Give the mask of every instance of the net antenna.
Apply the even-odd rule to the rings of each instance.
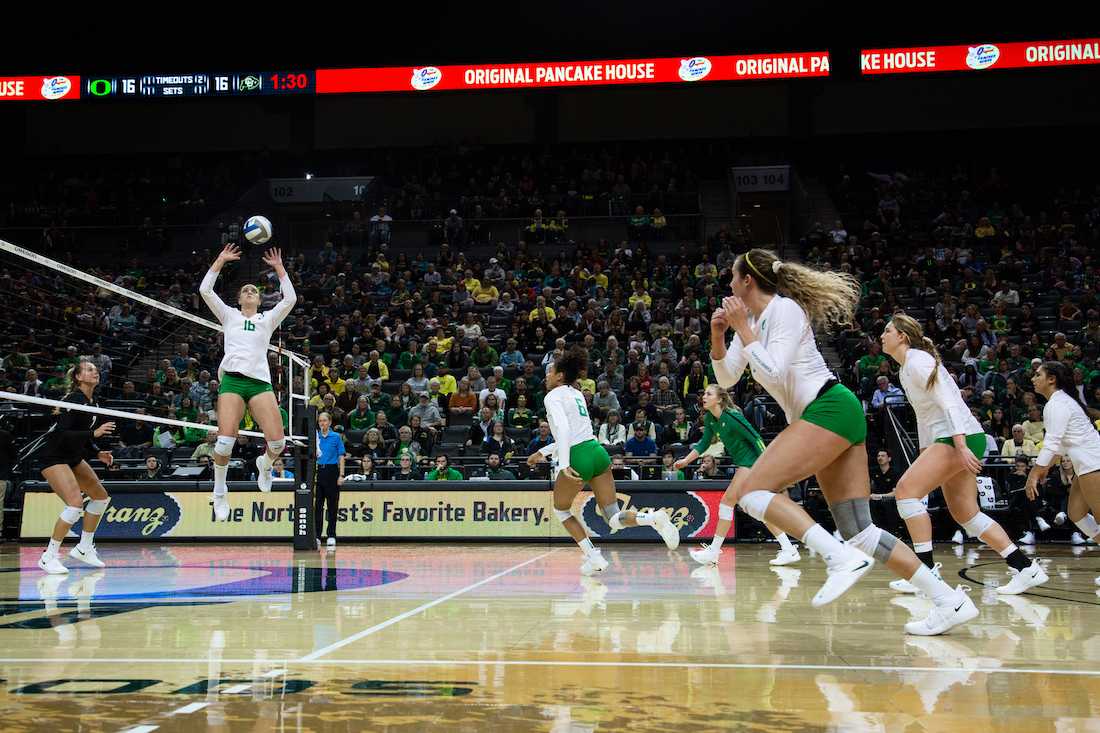
[[[21,247],[0,239],[0,250],[65,274],[84,282],[214,331],[220,332],[224,329],[221,324],[174,307]],[[288,440],[305,442],[308,436],[294,434],[295,401],[300,400],[304,409],[310,398],[309,362],[304,356],[283,348],[280,341],[280,346],[268,345],[268,351],[288,360],[287,389]],[[124,418],[135,419],[134,414],[100,408],[86,408],[66,402],[21,394],[5,393],[4,399],[64,409],[75,409]],[[138,419],[149,422],[196,428],[212,432],[217,430],[217,424],[207,424],[141,415]],[[296,367],[300,370],[303,385],[301,393],[294,393],[293,388]],[[254,437],[264,437],[262,432],[240,430],[239,434]]]

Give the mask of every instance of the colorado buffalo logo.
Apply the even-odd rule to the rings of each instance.
[[[636,511],[664,509],[669,516],[673,524],[679,531],[682,539],[690,538],[706,525],[709,515],[706,505],[693,493],[640,493],[633,496],[619,492],[617,497],[623,509]],[[656,537],[651,527],[627,527],[617,531],[612,531],[599,510],[594,496],[588,494],[579,515],[591,534],[598,537],[610,537],[627,540],[650,540]]]

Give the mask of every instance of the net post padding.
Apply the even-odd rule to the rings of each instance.
[[[316,464],[317,454],[316,421],[318,412],[316,406],[308,405],[306,411],[306,432],[310,437],[294,448],[298,473],[294,494],[294,510],[293,543],[295,550],[316,550],[317,540],[315,535],[314,498],[316,487]]]
[[[39,264],[145,305],[215,331],[224,331],[221,324],[182,310],[105,280],[1,239],[0,250]],[[287,388],[288,412],[291,432],[293,429],[293,401],[298,398],[308,405],[310,397],[309,361],[302,355],[278,346],[268,345],[268,351],[287,357],[290,363]],[[154,419],[143,415],[145,421],[200,428],[210,430],[209,426],[166,419]],[[301,367],[303,374],[303,393],[293,392],[294,363]],[[251,431],[240,431],[241,434],[253,436],[262,435]],[[50,405],[73,409],[69,403]],[[289,436],[298,439],[302,436]]]

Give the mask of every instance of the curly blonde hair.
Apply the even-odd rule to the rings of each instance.
[[[761,290],[767,293],[779,293],[797,302],[804,310],[815,328],[828,328],[834,326],[848,326],[852,324],[861,293],[860,284],[854,276],[846,273],[818,270],[799,264],[780,260],[774,251],[756,248],[738,257],[733,269],[742,277],[751,276]]]

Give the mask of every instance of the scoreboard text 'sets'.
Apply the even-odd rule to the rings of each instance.
[[[84,79],[84,96],[89,99],[155,98],[313,94],[315,89],[315,71],[293,70],[225,74],[213,73],[184,73],[119,76],[89,76]]]

